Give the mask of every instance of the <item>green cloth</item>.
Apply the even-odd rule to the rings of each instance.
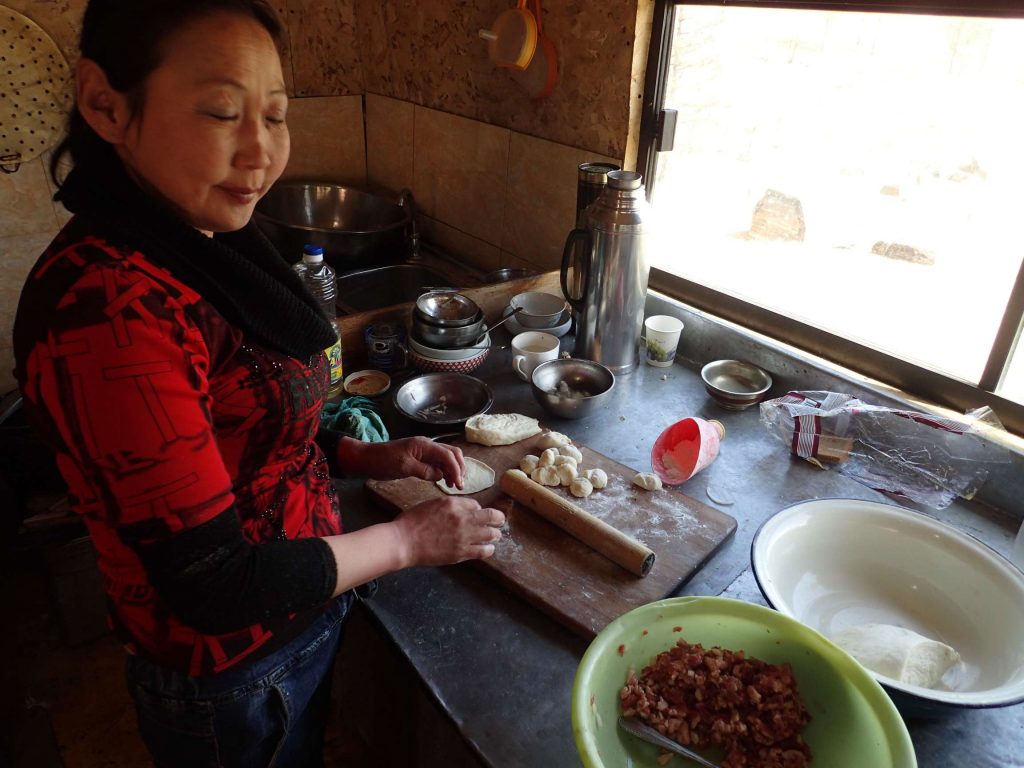
[[[381,418],[376,404],[368,398],[357,396],[352,396],[336,402],[327,402],[321,412],[321,426],[365,442],[385,442],[389,440],[389,434]]]

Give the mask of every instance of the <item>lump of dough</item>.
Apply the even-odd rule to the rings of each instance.
[[[571,457],[577,460],[577,464],[582,463],[583,458],[581,452],[574,445],[566,445],[564,446],[560,446],[557,450],[561,455]]]
[[[836,634],[832,640],[870,670],[898,681],[921,687],[932,688],[937,685],[945,673],[960,660],[959,653],[946,644],[930,639],[903,627],[885,624],[866,624],[849,628]]]
[[[608,478],[606,472],[598,468],[587,470],[582,474],[591,482],[594,489],[602,489],[606,487],[608,482]]]
[[[576,459],[570,456],[562,456],[560,455],[555,457],[553,462],[554,466],[570,465],[571,464],[574,468],[578,468],[578,463]]]
[[[593,493],[593,486],[589,480],[584,477],[576,477],[569,486],[570,493],[574,496],[580,498],[585,498]]]
[[[465,424],[465,435],[468,442],[489,446],[506,445],[514,443],[542,432],[538,420],[524,415],[511,413],[512,414],[481,414],[470,418]]]
[[[476,493],[494,485],[495,475],[493,469],[486,464],[470,457],[465,457],[466,470],[463,477],[463,488],[460,490],[453,486],[449,486],[443,478],[435,484],[445,493],[451,495],[464,495]]]
[[[578,475],[575,464],[563,464],[556,467],[559,478],[559,482],[561,486],[569,486]]]
[[[661,490],[663,486],[660,478],[656,475],[652,473],[638,473],[633,479],[633,484],[646,490],[652,491]]]
[[[544,449],[539,458],[539,462],[538,466],[542,467],[554,465],[555,459],[559,454],[557,448]]]
[[[559,448],[563,446],[572,444],[570,438],[562,433],[558,432],[547,432],[538,440],[537,444],[541,449],[552,448]]]
[[[555,467],[549,465],[547,466],[540,466],[533,471],[530,476],[532,480],[542,485],[553,487],[558,486],[560,481],[558,471]]]
[[[521,471],[528,475],[539,465],[539,456],[528,454],[521,459],[519,463],[519,467]]]

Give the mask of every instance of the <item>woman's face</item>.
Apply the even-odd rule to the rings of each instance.
[[[142,105],[117,150],[131,173],[163,197],[191,224],[206,233],[238,230],[250,220],[256,203],[282,173],[289,155],[290,144],[286,121],[287,99],[279,56],[268,32],[255,21],[238,15],[223,13],[196,20],[165,41],[162,62],[145,81]]]

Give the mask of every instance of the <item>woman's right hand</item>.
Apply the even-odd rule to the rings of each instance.
[[[450,496],[442,499],[434,499],[420,503],[402,512],[392,523],[398,528],[405,561],[408,566],[445,565],[472,559],[484,559],[493,555],[496,541],[502,538],[500,528],[505,522],[505,516],[500,510],[481,507],[475,500],[463,497]]]

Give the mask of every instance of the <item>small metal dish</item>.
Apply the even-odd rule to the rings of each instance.
[[[701,375],[706,392],[724,409],[740,411],[761,402],[766,396],[773,383],[771,376],[759,367],[747,362],[735,360],[719,360],[708,363],[702,368]]]
[[[483,314],[479,306],[469,298],[455,291],[439,290],[425,293],[418,297],[415,303],[414,313],[417,318],[428,324],[447,327],[461,327],[469,325],[482,319]]]
[[[394,395],[394,405],[399,412],[412,421],[429,425],[461,426],[472,416],[486,412],[493,404],[493,394],[486,383],[472,376],[456,373],[430,373],[410,379],[397,389]]]

